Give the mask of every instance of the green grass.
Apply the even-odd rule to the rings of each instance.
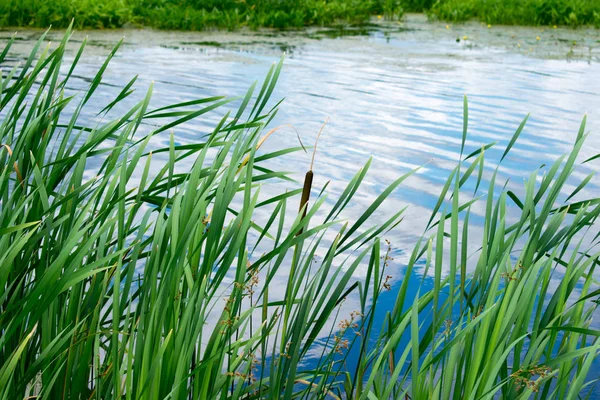
[[[600,28],[600,0],[440,0],[433,5],[429,12],[431,16],[442,20],[460,22],[475,18],[490,24],[519,25],[562,25],[576,27],[584,25],[593,25]]]
[[[433,18],[449,21],[461,22],[475,18],[491,24],[528,25],[566,25],[570,26],[593,25],[600,26],[600,0],[368,0],[161,0],[108,0],[104,1],[86,0],[3,0],[0,4],[0,26],[28,26],[45,28],[50,26],[66,28],[74,18],[76,28],[117,28],[128,24],[149,26],[164,29],[189,30],[222,29],[235,30],[244,27],[255,29],[263,27],[276,28],[301,28],[307,26],[330,26],[338,24],[363,24],[376,14],[391,20],[401,18],[405,11],[416,12],[425,12]]]
[[[399,210],[382,223],[373,224],[371,216],[413,171],[391,183],[362,213],[349,220],[339,219],[369,171],[370,162],[358,170],[338,199],[327,200],[321,188],[313,188],[313,199],[296,215],[301,188],[265,198],[260,193],[262,183],[289,178],[286,174],[268,169],[265,161],[303,150],[295,147],[267,153],[257,149],[278,106],[269,100],[283,63],[274,64],[262,85],[253,85],[241,99],[210,97],[154,109],[151,104],[152,88],[131,108],[122,101],[134,91],[135,78],[106,107],[98,106],[102,77],[118,44],[85,91],[67,95],[68,82],[86,43],[70,65],[63,62],[70,30],[53,50],[40,39],[25,64],[3,71],[0,91],[0,398],[80,399],[331,398],[493,399],[495,395],[513,399],[536,398],[576,399],[597,377],[589,374],[600,349],[600,332],[590,325],[600,292],[593,277],[599,261],[598,232],[599,198],[580,198],[589,179],[585,179],[568,199],[563,195],[586,139],[585,119],[571,152],[543,170],[532,171],[522,190],[515,194],[495,179],[498,166],[493,166],[489,187],[481,188],[487,145],[462,158],[448,179],[421,240],[415,245],[394,302],[377,301],[388,287],[389,247],[380,239],[402,222],[404,210]],[[223,116],[212,132],[191,144],[176,145],[171,129],[211,112]],[[302,364],[322,333],[328,339],[314,366]],[[359,309],[350,316],[338,314],[346,297],[358,298]],[[277,275],[287,278],[284,298],[277,298],[271,284]],[[483,212],[483,235],[469,219],[473,205]],[[171,135],[167,148],[148,148],[154,137]],[[355,369],[345,362],[350,350],[361,355]],[[94,110],[101,122],[89,125],[83,116]],[[366,268],[366,277],[357,281],[351,277],[358,267]],[[507,156],[525,124],[524,120],[504,152]],[[519,211],[515,220],[507,218],[507,206]],[[465,99],[464,148],[469,111]],[[383,324],[374,315],[381,307],[386,315]],[[416,297],[409,296],[409,286],[421,289]],[[0,55],[3,64],[12,41]],[[469,252],[467,243],[476,244],[477,251]]]
[[[104,1],[84,0],[60,0],[54,1],[32,0],[3,0],[0,4],[0,26],[38,27],[47,28],[51,25],[58,28],[67,28],[74,18],[77,28],[118,28],[129,22],[142,21],[133,14],[133,9],[127,0],[108,0]]]
[[[358,24],[366,22],[372,15],[385,12],[389,17],[397,17],[402,13],[397,0],[243,0],[109,0],[100,2],[92,0],[5,0],[0,3],[0,26],[68,27],[74,17],[76,27],[105,28],[120,27],[127,23],[140,24],[164,29],[199,30],[215,28],[232,30],[247,27],[297,28],[315,25],[332,25],[340,23]]]

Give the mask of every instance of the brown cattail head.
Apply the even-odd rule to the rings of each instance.
[[[304,184],[299,208],[299,212],[302,212],[302,218],[305,218],[307,213],[308,203],[312,186],[313,178],[313,173],[310,169],[305,176]],[[298,233],[298,234],[302,233],[302,228]]]

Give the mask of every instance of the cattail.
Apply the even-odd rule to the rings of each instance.
[[[305,176],[304,184],[300,203],[299,212],[302,212],[302,218],[306,217],[307,210],[306,206],[310,198],[310,194],[312,186],[313,178],[313,170],[308,170]]]

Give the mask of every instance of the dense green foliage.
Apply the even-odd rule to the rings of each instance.
[[[0,5],[0,26],[67,27],[74,18],[76,27],[103,28],[120,27],[128,23],[167,29],[198,30],[214,28],[234,30],[246,26],[252,28],[266,27],[281,28],[297,28],[314,25],[327,26],[340,23],[351,24],[365,23],[374,15],[381,15],[389,19],[398,19],[406,12],[427,12],[430,16],[443,20],[460,22],[475,18],[493,24],[538,25],[562,25],[577,26],[589,24],[600,25],[600,0],[243,0],[107,0],[103,1],[89,0],[1,0]]]
[[[135,20],[132,9],[125,0],[105,0],[101,1],[91,0],[59,0],[55,1],[35,0],[1,0],[0,5],[0,26],[27,26],[48,28],[50,25],[61,28],[67,27],[74,18],[77,27],[103,28],[115,28],[120,27],[124,24]]]
[[[249,0],[242,2],[234,0],[217,1],[213,0],[145,0],[134,8],[147,20],[156,21],[156,26],[161,28],[178,29],[182,28],[196,30],[214,26],[234,29],[243,26],[252,27],[297,28],[314,25],[331,25],[338,22],[353,23],[361,23],[366,21],[371,14],[372,4],[368,1],[354,0]]]
[[[67,27],[73,18],[77,27],[107,28],[119,27],[127,23],[141,24],[161,28],[191,30],[200,30],[210,28],[236,29],[243,26],[256,27],[295,28],[312,25],[331,25],[339,22],[348,23],[362,23],[375,13],[399,14],[401,10],[396,4],[396,0],[242,0],[113,0],[100,1],[92,0],[2,0],[0,4],[0,25],[48,27],[50,25],[57,27]]]
[[[572,26],[591,25],[600,26],[600,0],[439,0],[431,9],[431,15],[443,20],[460,22],[475,18],[490,24],[521,25],[565,25]]]
[[[218,97],[199,99],[156,109],[151,106],[152,88],[132,107],[122,101],[132,96],[135,78],[102,109],[95,109],[104,73],[116,47],[85,90],[69,95],[69,80],[85,46],[84,41],[72,65],[62,63],[69,31],[54,51],[43,45],[43,36],[25,64],[2,70],[0,95],[0,400],[35,396],[40,399],[140,399],[379,398],[446,399],[539,398],[573,399],[590,388],[588,375],[600,351],[599,331],[590,326],[600,292],[593,276],[599,263],[597,218],[600,214],[600,198],[581,198],[590,176],[568,198],[562,194],[576,167],[577,156],[586,139],[585,119],[571,152],[552,165],[532,172],[522,191],[515,194],[496,182],[497,167],[486,165],[485,146],[461,158],[445,184],[426,231],[412,251],[397,293],[389,293],[389,247],[379,239],[402,221],[404,210],[398,210],[382,223],[372,224],[372,215],[410,173],[397,179],[352,221],[339,219],[367,175],[370,162],[353,177],[338,198],[328,202],[322,188],[316,188],[304,215],[296,212],[300,188],[261,198],[261,183],[290,177],[267,168],[268,159],[292,155],[302,147],[262,154],[263,131],[277,111],[269,102],[282,65],[273,66],[260,90],[253,85],[241,100]],[[218,112],[223,116],[212,132],[191,144],[177,145],[172,133],[167,148],[149,148],[154,139],[195,118]],[[356,298],[357,310],[350,315],[338,314],[345,299]],[[285,296],[273,289],[274,277],[283,275]],[[520,136],[525,120],[508,144],[503,159]],[[468,109],[465,99],[463,151],[468,127]],[[483,173],[491,175],[489,186],[480,192]],[[358,282],[352,277],[359,266],[367,272]],[[319,350],[311,364],[303,363],[313,349]],[[470,223],[471,208],[484,225]],[[88,125],[89,110],[102,117]],[[11,42],[0,55],[0,64],[4,64]],[[507,217],[508,206],[517,211],[517,219]],[[347,359],[350,352],[357,355],[353,369]],[[238,104],[238,109],[227,113],[221,108]],[[421,288],[414,297],[408,288]]]

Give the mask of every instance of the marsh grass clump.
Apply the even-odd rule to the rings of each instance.
[[[65,49],[71,35],[70,28],[61,42],[51,49],[41,37],[24,64],[11,67],[6,62],[12,40],[1,53],[0,115],[0,398],[144,399],[375,398],[574,398],[595,386],[589,374],[600,351],[599,331],[591,324],[600,292],[597,281],[600,198],[580,198],[592,177],[583,180],[568,198],[562,195],[587,137],[584,121],[571,152],[543,170],[533,171],[519,194],[496,182],[498,167],[492,167],[488,188],[480,192],[489,144],[464,157],[468,109],[465,99],[465,120],[459,164],[449,176],[422,237],[414,247],[395,293],[391,279],[391,245],[380,238],[403,221],[403,209],[374,224],[371,217],[413,171],[390,183],[361,214],[348,221],[339,218],[367,175],[371,161],[358,171],[337,199],[327,201],[323,190],[302,206],[306,213],[286,212],[297,205],[302,188],[262,198],[261,184],[291,177],[269,169],[265,161],[302,150],[302,146],[265,153],[258,150],[279,103],[271,105],[270,98],[281,71],[281,62],[272,67],[260,89],[254,84],[241,99],[210,97],[153,109],[151,88],[131,106],[135,78],[105,107],[99,106],[94,124],[82,116],[91,110],[116,46],[84,91],[72,93],[68,83],[85,49],[84,41],[70,65],[65,63]],[[189,144],[176,144],[172,131],[189,121],[220,110],[223,116],[210,133]],[[483,229],[470,222],[472,206],[482,203]],[[171,136],[167,148],[152,148],[152,137]],[[500,162],[507,156],[525,126],[526,119],[509,142]],[[517,219],[507,218],[507,207],[517,209]],[[351,297],[357,300],[349,311],[342,307]],[[359,267],[367,271],[363,280],[354,277]],[[419,288],[416,296],[409,296],[408,286]],[[469,251],[468,242],[477,242],[476,251]]]
[[[374,10],[385,17],[386,20],[399,20],[404,15],[403,1],[399,0],[380,0],[374,4]]]
[[[427,11],[432,17],[448,21],[463,22],[473,18],[476,18],[488,24],[521,25],[545,26],[560,25],[575,27],[586,25],[600,27],[600,0],[439,0]]]
[[[142,19],[134,14],[134,8],[125,0],[105,0],[101,1],[89,0],[57,0],[53,1],[35,0],[1,0],[0,5],[0,26],[38,27],[45,28],[51,25],[58,28],[67,28],[74,19],[76,26],[82,28],[118,28],[127,23],[140,23]]]
[[[354,0],[251,0],[244,1],[228,0],[111,0],[100,2],[89,0],[56,0],[52,1],[36,0],[3,0],[0,4],[0,26],[29,26],[46,27],[50,25],[57,27],[67,27],[74,18],[77,27],[100,28],[109,28],[120,27],[127,23],[144,25],[164,29],[190,30],[219,29],[239,29],[243,27],[256,28],[262,27],[277,28],[297,28],[314,25],[319,26],[343,23],[349,24],[364,23],[373,14],[376,3],[370,1]]]
[[[2,0],[0,4],[0,26],[45,27],[50,25],[64,29],[74,20],[77,28],[117,28],[125,26],[147,26],[163,29],[186,30],[199,30],[216,29],[235,30],[246,27],[253,29],[263,28],[294,29],[310,26],[360,25],[368,23],[371,18],[376,16],[390,20],[400,20],[406,12],[424,12],[434,19],[461,22],[475,18],[490,24],[527,25],[563,25],[575,27],[585,25],[600,26],[600,0],[243,0],[107,0],[103,1],[87,0]]]

